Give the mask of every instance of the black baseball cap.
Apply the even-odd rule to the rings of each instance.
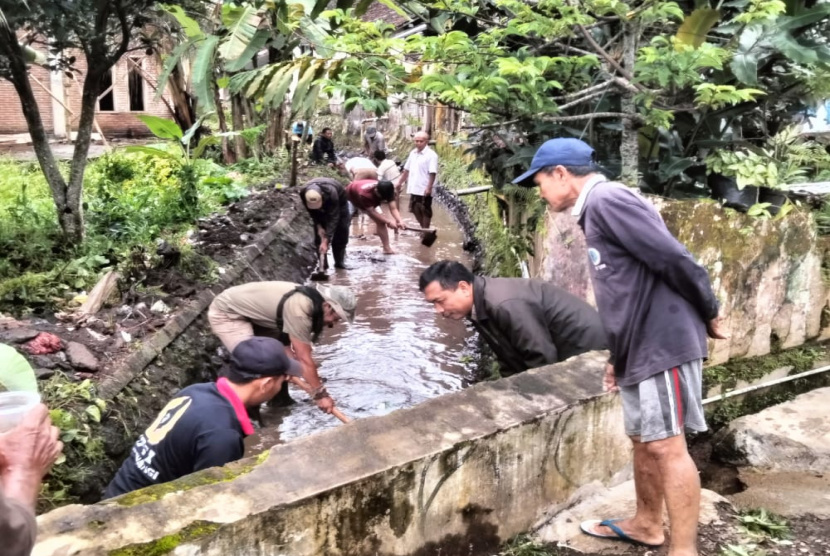
[[[533,158],[529,170],[511,182],[525,187],[531,187],[536,184],[531,180],[539,170],[552,166],[588,166],[595,167],[594,156],[595,152],[593,148],[585,142],[575,138],[555,138],[547,141],[538,149]]]
[[[241,342],[235,347],[231,356],[230,370],[241,377],[251,379],[273,376],[288,375],[302,377],[302,368],[299,362],[289,357],[286,353],[283,344],[274,338],[255,336]]]

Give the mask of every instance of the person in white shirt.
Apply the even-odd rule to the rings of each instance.
[[[366,179],[377,179],[377,167],[371,159],[363,157],[351,157],[342,164],[337,166],[345,171],[350,179],[354,181]]]
[[[387,158],[384,151],[378,150],[373,155],[373,160],[377,166],[377,172],[378,180],[396,182],[402,173],[394,160]],[[400,194],[400,188],[396,193]]]
[[[407,192],[410,196],[409,210],[415,217],[422,228],[428,228],[432,217],[432,195],[438,171],[438,156],[428,145],[429,136],[426,132],[420,131],[414,135],[415,148],[410,153],[401,175],[396,185],[399,189],[405,181],[407,185]]]

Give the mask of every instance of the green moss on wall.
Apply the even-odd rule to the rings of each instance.
[[[816,362],[827,357],[827,346],[819,344],[803,345],[796,348],[777,352],[773,345],[773,353],[764,356],[742,359],[734,359],[724,364],[705,368],[703,374],[704,391],[720,385],[722,391],[727,391],[733,388],[740,381],[751,383],[778,369],[789,366],[793,367],[791,374],[796,374],[813,368]]]
[[[220,526],[219,524],[203,521],[199,521],[191,524],[178,533],[165,536],[155,541],[148,543],[130,545],[126,547],[109,552],[109,556],[162,556],[168,554],[177,547],[183,543],[202,538],[211,534],[217,530]]]
[[[246,474],[265,461],[268,457],[270,452],[266,450],[257,456],[231,463],[219,468],[213,468],[194,473],[173,481],[141,489],[124,495],[115,499],[114,502],[122,506],[130,507],[141,504],[156,501],[171,493],[188,490],[202,486],[231,481]]]
[[[771,372],[786,367],[793,367],[788,374],[793,375],[815,368],[819,362],[828,360],[828,349],[826,345],[813,344],[787,350],[774,352],[769,355],[745,359],[734,359],[725,364],[706,368],[703,373],[704,391],[719,385],[723,392],[733,389],[739,380],[748,383],[760,380]],[[718,430],[733,420],[742,416],[756,413],[768,407],[791,400],[798,394],[830,384],[830,376],[823,374],[795,380],[745,395],[717,402],[706,407],[707,421],[712,430]]]

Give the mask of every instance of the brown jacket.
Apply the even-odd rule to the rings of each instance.
[[[555,363],[588,351],[607,349],[605,334],[597,311],[584,301],[562,289],[542,281],[513,278],[476,277],[473,285],[474,307],[470,320],[497,356],[502,366],[502,375],[506,376],[529,369]]]
[[[0,552],[6,556],[28,556],[31,552],[35,542],[37,530],[37,526],[34,514],[31,510],[16,500],[5,497],[1,488],[0,491],[0,541],[2,545]]]

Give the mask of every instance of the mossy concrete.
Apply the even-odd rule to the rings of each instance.
[[[385,416],[369,418],[272,448],[265,461],[241,464],[246,471],[225,481],[223,470],[208,470],[175,482],[147,497],[141,492],[94,505],[63,507],[39,518],[40,534],[34,555],[173,554],[229,555],[289,554],[293,556],[420,555],[464,556],[494,550],[512,536],[528,529],[543,509],[564,501],[581,486],[596,481],[609,485],[625,477],[631,449],[622,429],[618,396],[601,395],[600,381],[607,352],[597,352],[498,381],[484,383]],[[206,532],[191,539],[186,532]],[[215,481],[201,480],[208,473]]]
[[[812,216],[808,211],[794,211],[780,220],[755,218],[722,207],[709,200],[671,200],[651,197],[669,229],[708,271],[722,308],[726,328],[732,337],[726,341],[710,342],[710,363],[716,364],[735,357],[750,357],[768,354],[774,347],[789,348],[821,335],[822,312],[826,304],[827,288],[822,278],[822,250],[819,246]],[[588,271],[587,246],[575,218],[567,214],[549,214],[540,275],[592,303],[593,298]]]

